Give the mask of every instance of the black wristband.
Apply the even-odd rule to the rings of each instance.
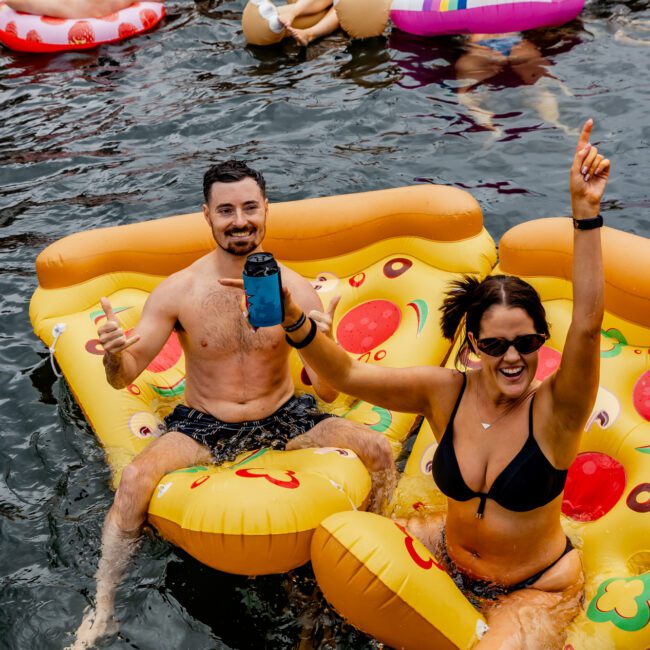
[[[579,219],[573,218],[574,229],[579,230],[589,230],[602,227],[603,225],[603,219],[600,214],[595,217],[583,219]]]
[[[293,324],[289,326],[283,326],[284,332],[293,332],[301,328],[307,318],[304,312],[302,312],[298,320]]]
[[[292,347],[296,349],[301,349],[305,347],[311,343],[315,337],[317,332],[317,325],[314,319],[308,318],[311,324],[310,329],[308,333],[302,341],[298,342],[293,341],[288,335],[285,335],[286,342]]]

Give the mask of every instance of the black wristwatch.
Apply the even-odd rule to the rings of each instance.
[[[573,218],[573,224],[575,229],[580,230],[589,230],[602,227],[603,225],[603,219],[600,214],[595,217],[591,218],[579,219]]]

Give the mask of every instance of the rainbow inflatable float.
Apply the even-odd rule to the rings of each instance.
[[[597,400],[584,434],[579,455],[570,469],[563,502],[563,527],[581,552],[586,579],[584,610],[569,628],[565,650],[645,650],[650,647],[650,240],[607,228],[603,232],[606,279],[606,313],[601,334],[601,380]],[[426,549],[393,521],[367,513],[339,512],[320,523],[312,542],[312,564],[326,599],[354,624],[391,646],[413,650],[421,648],[471,648],[486,628],[482,617],[473,609]],[[569,219],[547,219],[521,224],[505,234],[499,244],[500,264],[494,271],[518,275],[533,284],[542,297],[552,329],[548,344],[541,349],[537,378],[544,378],[558,367],[571,314],[571,287],[572,227]],[[436,444],[431,428],[425,423],[416,439],[396,495],[393,512],[400,517],[445,510],[445,498],[437,489],[431,477],[431,463]]]
[[[428,36],[444,34],[482,33],[499,33],[516,32],[567,23],[576,18],[584,6],[584,0],[392,0],[390,16],[395,26],[402,31],[414,34]]]
[[[582,10],[585,0],[335,0],[334,4],[341,27],[353,38],[365,38],[379,36],[383,33],[390,18],[397,29],[414,35],[431,36],[446,34],[483,33],[494,34],[524,31],[546,26],[560,25],[575,19]],[[267,45],[281,41],[286,35],[284,26],[280,20],[277,9],[270,0],[249,0],[243,15],[243,30],[247,42],[256,45]],[[310,27],[320,20],[324,14],[300,17],[300,24],[294,24],[299,28]]]
[[[420,186],[270,205],[265,248],[312,282],[326,305],[333,295],[342,294],[335,324],[336,339],[348,352],[364,362],[395,365],[442,364],[449,349],[439,330],[437,313],[444,286],[461,273],[488,274],[496,261],[495,245],[483,227],[480,207],[470,195],[453,187]],[[52,351],[76,399],[105,448],[117,485],[122,467],[164,429],[162,420],[182,398],[185,378],[183,353],[175,334],[138,380],[119,392],[106,383],[96,328],[104,315],[98,299],[107,295],[126,328],[134,327],[147,296],[163,278],[209,252],[216,245],[200,213],[75,234],[51,245],[36,259],[39,284],[30,304],[30,316],[36,333]],[[285,451],[255,450],[222,467],[190,467],[165,476],[156,488],[149,507],[149,518],[163,536],[214,568],[243,574],[283,572],[308,561],[311,538],[318,524],[332,513],[364,508],[370,489],[369,475],[357,457],[345,449]],[[395,413],[342,396],[330,407],[335,413],[350,417],[389,437],[397,451],[414,424],[414,416]],[[297,391],[311,390],[297,354],[292,369]]]
[[[0,43],[13,50],[26,52],[45,53],[93,48],[103,44],[120,41],[153,29],[165,16],[165,6],[158,2],[136,2],[132,5],[115,13],[99,18],[69,19],[34,15],[22,12],[16,12],[0,0]]]

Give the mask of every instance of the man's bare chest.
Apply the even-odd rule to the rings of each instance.
[[[179,314],[179,333],[187,353],[204,357],[221,357],[225,355],[238,355],[276,350],[281,343],[282,333],[276,328],[261,328],[256,331],[251,330],[244,319],[241,306],[242,292],[224,287],[219,286],[212,288],[198,288],[182,298]]]

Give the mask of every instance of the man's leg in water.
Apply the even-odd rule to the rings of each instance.
[[[114,631],[116,624],[113,618],[115,594],[130,560],[136,549],[141,527],[145,520],[151,495],[160,479],[167,473],[185,467],[212,462],[210,450],[186,435],[176,432],[169,432],[146,447],[124,470],[113,504],[106,517],[102,534],[101,555],[96,576],[97,583],[96,608],[87,613],[77,631],[76,640],[71,649],[76,650],[92,647],[97,639]]]
[[[381,512],[386,503],[390,500],[397,478],[391,445],[387,438],[380,434],[372,431],[362,425],[344,418],[330,417],[321,421],[309,431],[290,440],[286,446],[287,450],[316,447],[336,447],[350,449],[356,453],[371,474],[372,484],[371,504],[368,509],[374,512]]]

